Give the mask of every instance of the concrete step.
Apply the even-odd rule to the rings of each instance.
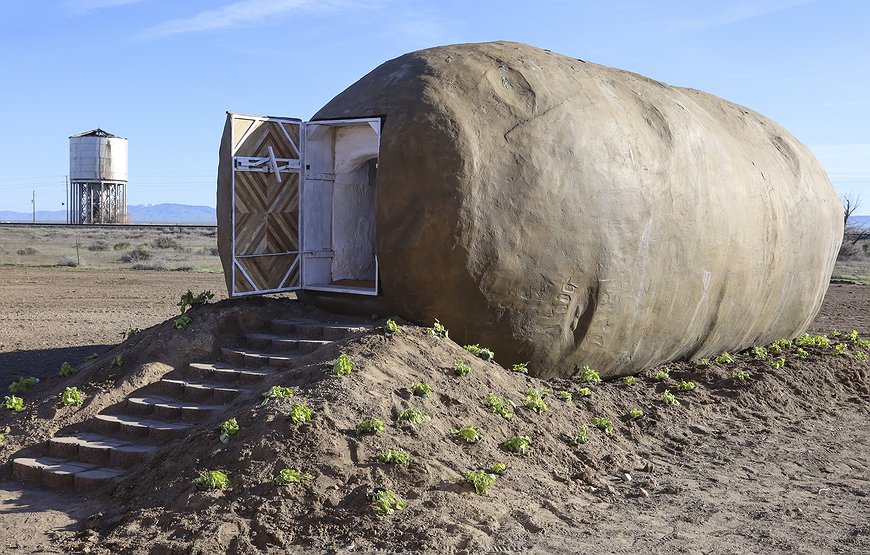
[[[236,365],[223,363],[190,363],[187,368],[187,374],[192,378],[201,378],[234,384],[245,385],[258,383],[262,381],[266,378],[276,374],[275,370],[268,367],[264,367],[258,369],[246,368],[240,365]]]
[[[126,409],[129,414],[140,416],[149,416],[156,419],[172,421],[195,422],[203,420],[211,416],[213,412],[223,409],[225,405],[210,405],[199,403],[179,400],[168,396],[150,395],[146,396],[131,396],[126,399]]]
[[[234,347],[230,348],[225,347],[221,349],[221,355],[223,360],[229,363],[240,364],[252,368],[260,368],[264,366],[281,367],[289,367],[296,363],[301,357],[300,355],[280,354],[257,351],[251,349]]]
[[[325,345],[329,345],[332,341],[320,339],[305,339],[289,338],[279,335],[259,333],[254,333],[245,335],[246,344],[254,349],[266,352],[271,352],[285,354],[306,355]]]
[[[50,488],[74,490],[78,492],[86,492],[109,484],[126,474],[124,470],[104,467],[94,464],[57,457],[45,456],[33,458],[17,458],[12,461],[12,471],[15,479],[36,481]]]
[[[365,333],[372,330],[373,326],[341,324],[325,324],[314,321],[298,320],[288,320],[279,319],[270,321],[270,329],[272,333],[284,336],[291,336],[302,339],[319,339],[331,341],[342,339],[354,335]]]
[[[114,438],[94,433],[81,432],[73,436],[53,437],[48,441],[48,452],[49,456],[79,461],[102,466],[122,468],[128,468],[142,462],[150,455],[157,450],[157,446]]]
[[[253,388],[246,388],[236,384],[231,385],[221,382],[212,382],[188,379],[170,379],[164,378],[156,384],[157,391],[163,394],[180,399],[203,402],[224,403],[232,402],[240,394],[253,392]],[[238,374],[234,377],[238,380]]]
[[[118,415],[96,414],[90,422],[97,433],[123,439],[132,438],[143,440],[159,445],[173,441],[191,429],[191,425],[179,422],[166,422],[143,418],[139,416],[122,414]]]

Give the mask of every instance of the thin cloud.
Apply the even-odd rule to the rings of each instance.
[[[140,3],[145,0],[67,0],[63,3],[68,9],[76,13],[85,13],[98,10]]]
[[[771,0],[759,2],[754,0],[750,2],[738,2],[730,3],[702,18],[675,22],[673,30],[695,30],[720,26],[724,26],[746,21],[772,13],[786,10],[803,5],[816,2],[819,0]]]

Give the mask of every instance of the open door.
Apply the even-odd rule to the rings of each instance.
[[[233,296],[291,291],[301,288],[301,248],[300,225],[301,203],[301,134],[302,124],[301,120],[231,114],[232,126],[232,272]]]

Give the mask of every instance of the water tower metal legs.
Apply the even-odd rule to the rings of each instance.
[[[70,207],[71,217],[70,224],[126,223],[127,213],[126,183],[118,182],[72,182],[70,193]]]

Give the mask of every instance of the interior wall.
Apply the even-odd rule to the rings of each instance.
[[[335,178],[333,196],[333,250],[332,279],[336,279],[375,280],[375,222],[376,166],[378,151],[378,136],[368,124],[343,127],[335,129]]]

